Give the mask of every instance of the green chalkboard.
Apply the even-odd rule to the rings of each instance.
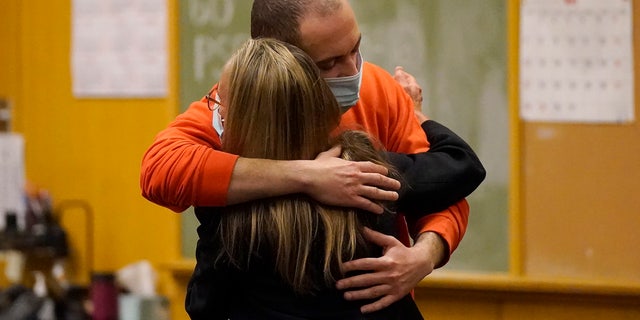
[[[508,271],[508,116],[506,86],[506,9],[504,0],[467,1],[462,0],[351,0],[363,35],[362,51],[364,58],[383,67],[391,72],[396,65],[401,65],[415,76],[423,87],[425,99],[424,111],[432,118],[448,126],[470,143],[481,159],[487,170],[487,180],[468,198],[471,208],[469,226],[464,239],[445,269],[453,270],[499,272]],[[192,101],[201,98],[218,79],[222,66],[232,53],[249,35],[250,0],[181,0],[180,5],[180,102],[183,109]],[[193,258],[197,224],[191,212],[183,214],[183,255]]]
[[[224,64],[235,50],[250,36],[249,32],[250,10],[252,1],[248,0],[179,0],[179,42],[180,46],[179,55],[179,99],[181,110],[185,110],[191,102],[202,98],[218,80]],[[197,239],[196,230],[198,223],[191,208],[181,215],[181,226],[182,252],[185,257],[195,257],[195,246]]]

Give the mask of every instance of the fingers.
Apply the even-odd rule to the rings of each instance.
[[[345,262],[342,264],[341,268],[343,272],[359,271],[374,271],[389,270],[392,266],[393,262],[383,256],[381,257],[362,258]],[[406,247],[396,238],[365,227],[363,231],[363,235],[365,239],[381,247],[385,250],[392,247],[397,246],[404,249]],[[364,274],[342,279],[337,282],[347,286],[348,287],[355,287],[361,285],[373,284],[364,282],[368,280],[374,280],[374,274]]]
[[[379,298],[381,298],[371,303],[361,307],[361,313],[371,313],[385,308],[401,298],[402,296],[392,294],[393,292],[393,287],[388,284],[380,284],[358,290],[352,291],[348,291],[344,293],[344,298],[349,301],[360,300],[369,300]]]
[[[343,297],[347,300],[356,300],[373,299],[378,298],[389,293],[392,287],[387,284],[381,284],[359,290],[345,292]]]
[[[402,298],[406,293],[402,289],[392,282],[384,281],[387,276],[377,275],[379,273],[370,273],[342,279],[336,284],[338,290],[347,290],[351,288],[357,288],[354,290],[344,292],[344,298],[351,301],[356,300],[365,300],[379,299],[371,303],[361,307],[361,313],[367,313],[374,312],[385,308]]]
[[[394,77],[398,82],[407,84],[412,81],[415,82],[415,81],[414,77],[410,74],[406,72],[402,66],[396,66],[394,72]]]
[[[405,72],[403,67],[401,66],[396,66],[394,70],[394,78],[402,78],[406,78],[407,73]],[[395,79],[397,80],[399,79]]]
[[[402,243],[394,237],[385,234],[371,229],[366,226],[363,231],[363,234],[366,240],[383,248],[385,248],[396,245],[402,245]],[[349,262],[354,262],[358,260],[354,260]]]
[[[396,66],[394,73],[394,78],[403,88],[407,92],[414,102],[415,108],[419,110],[421,108],[421,104],[423,100],[422,89],[413,76],[404,70],[403,66]]]
[[[359,195],[367,198],[372,200],[383,201],[393,201],[397,200],[398,196],[398,192],[391,190],[385,190],[388,189],[398,189],[393,182],[389,181],[389,182],[382,185],[378,183],[378,186],[363,185],[360,190]],[[368,184],[370,183],[364,182]]]
[[[341,146],[339,145],[337,145],[328,150],[320,153],[316,158],[317,159],[329,157],[339,157],[341,153]]]
[[[384,213],[384,207],[378,202],[391,201],[396,201],[399,196],[397,191],[402,186],[398,180],[388,177],[388,168],[368,161],[350,161],[339,158],[341,150],[339,145],[319,154],[310,167],[311,172],[306,193],[322,203],[333,205],[357,208],[379,214]]]
[[[393,178],[381,174],[373,173],[364,173],[362,178],[365,185],[369,186],[373,186],[380,190],[380,189],[385,190],[399,190],[402,184],[397,180]],[[376,199],[378,198],[373,198]]]
[[[363,180],[364,184],[377,187],[382,189],[389,190],[396,190],[400,189],[401,185],[399,181],[395,179],[388,177],[388,169],[384,166],[375,164],[371,162],[359,162],[357,163],[363,175]]]
[[[355,162],[359,168],[363,173],[376,173],[385,176],[388,174],[389,170],[385,167],[381,165],[368,161],[361,161],[359,162]]]
[[[393,78],[404,88],[407,93],[410,93],[412,84],[416,82],[410,74],[405,71],[404,71],[403,67],[399,66],[398,65],[395,69]]]
[[[360,197],[356,202],[349,206],[356,208],[370,212],[376,214],[380,214],[384,213],[384,207],[366,198],[362,197]]]
[[[381,264],[379,260],[382,258],[362,258],[343,263],[341,267],[342,271],[345,273],[353,271],[366,271],[377,270]],[[337,283],[341,285],[340,289],[358,286],[363,284],[363,282],[367,281],[367,278],[371,278],[373,274],[363,274],[341,279]]]
[[[384,211],[384,207],[380,204],[373,201],[393,201],[397,200],[399,196],[397,192],[393,191],[386,190],[380,189],[376,187],[366,186],[362,186],[359,194],[359,198],[350,206],[360,209],[365,210],[377,214],[382,214]]]
[[[373,272],[361,274],[341,279],[336,282],[336,288],[339,290],[351,290],[345,293],[350,295],[354,292],[360,292],[369,288],[386,284],[386,285],[390,285],[388,281],[384,280],[388,280],[385,272],[377,271],[379,272]],[[347,270],[354,270],[369,271],[373,269],[354,269],[343,264],[342,269]],[[361,295],[361,293],[356,293],[354,298]],[[359,260],[365,260],[364,258]]]
[[[344,298],[351,301],[356,300],[368,300],[380,298],[372,303],[361,306],[361,313],[371,313],[385,308],[389,306],[393,303],[399,300],[402,296],[395,295],[391,294],[393,290],[392,286],[387,284],[380,284],[364,289],[353,291],[344,292]]]
[[[385,201],[396,201],[399,197],[398,192],[392,190],[400,189],[400,184],[397,180],[383,176],[379,174],[365,174],[366,177],[361,181],[362,185],[358,188],[357,192],[358,200],[351,206],[364,210],[378,214],[382,214],[384,211],[384,207],[378,202]]]
[[[354,207],[381,215],[384,211],[384,208],[376,202],[383,201],[395,201],[399,198],[399,194],[394,190],[399,190],[401,186],[400,181],[386,176],[388,170],[386,167],[374,164],[370,162],[360,162],[356,164],[360,167],[361,172],[359,180],[360,186],[356,192],[359,197],[358,202],[354,204]]]
[[[361,307],[361,312],[364,314],[373,312],[381,310],[389,306],[393,303],[401,299],[402,297],[391,295],[386,295],[380,299],[370,304],[365,305]]]

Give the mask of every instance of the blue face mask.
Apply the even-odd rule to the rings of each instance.
[[[220,105],[216,104],[214,105],[212,125],[218,134],[221,139],[223,134],[224,128],[223,123],[224,121],[221,116],[220,111]],[[215,97],[216,101],[220,101],[220,98],[217,93]]]
[[[341,108],[342,113],[347,111],[359,101],[359,93],[361,85],[362,75],[362,57],[359,51],[357,57],[357,66],[358,72],[352,76],[332,78],[325,78],[326,81],[337,100]]]

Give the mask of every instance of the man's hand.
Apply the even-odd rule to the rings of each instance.
[[[402,66],[396,66],[394,74],[394,79],[398,82],[408,95],[412,98],[414,105],[414,112],[419,122],[421,123],[429,119],[422,113],[422,103],[423,101],[422,90],[420,86],[412,75],[405,71]]]
[[[421,280],[432,272],[434,268],[441,260],[444,253],[444,246],[441,239],[437,234],[430,232],[422,233],[413,247],[408,248],[393,236],[389,236],[367,228],[364,228],[364,235],[366,239],[383,248],[383,256],[378,258],[364,258],[347,262],[342,265],[343,272],[358,271],[370,271],[370,273],[361,274],[339,280],[336,285],[339,290],[350,290],[343,293],[346,300],[378,299],[372,303],[365,305],[361,308],[361,312],[368,313],[380,310],[399,300],[410,292]]]
[[[402,87],[405,91],[412,99],[414,103],[414,109],[421,110],[421,105],[423,100],[422,91],[420,86],[412,75],[405,71],[402,66],[395,66],[394,78]]]
[[[400,182],[392,178],[387,177],[388,171],[386,167],[366,161],[362,162],[356,162],[340,159],[341,148],[338,146],[318,155],[316,159],[310,163],[309,171],[309,182],[305,192],[316,200],[329,205],[357,208],[380,214],[384,211],[383,207],[375,201],[394,201],[398,199],[397,191],[400,187]]]
[[[265,159],[239,158],[235,165],[226,200],[227,205],[242,203],[249,201],[297,193],[303,193],[326,205],[356,208],[380,214],[385,210],[378,202],[393,201],[398,200],[398,191],[401,186],[400,182],[392,178],[387,177],[388,171],[386,167],[366,161],[349,161],[339,158],[342,149],[338,146],[321,153],[313,160],[297,160],[285,161]]]

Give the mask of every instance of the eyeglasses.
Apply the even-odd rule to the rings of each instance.
[[[205,95],[207,102],[208,109],[212,111],[217,113],[217,116],[222,127],[224,124],[224,119],[221,114],[220,111],[222,105],[220,101],[219,102],[219,97],[216,93],[215,97],[211,95],[216,88],[215,87],[210,91],[209,91],[207,95]]]
[[[216,94],[215,96],[212,96],[214,89],[210,90],[206,96],[205,97],[207,101],[207,105],[209,109],[209,110],[214,111],[219,110],[219,109],[222,105],[220,101],[215,98],[219,98],[220,97]]]

